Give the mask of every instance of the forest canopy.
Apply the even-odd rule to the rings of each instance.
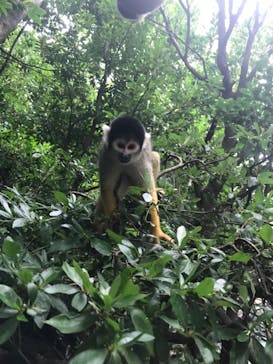
[[[114,0],[50,0],[44,1],[0,0],[0,320],[0,363],[68,363],[72,364],[125,363],[236,363],[268,364],[273,363],[273,110],[273,2],[244,0],[165,0],[161,7],[141,21],[131,21],[121,16]],[[161,172],[158,178],[160,217],[165,231],[175,239],[174,243],[153,244],[149,242],[149,222],[147,216],[151,204],[140,189],[132,188],[119,205],[120,220],[116,229],[97,234],[93,224],[96,202],[99,192],[98,151],[102,135],[102,125],[124,114],[139,118],[152,136],[153,148],[161,154]]]

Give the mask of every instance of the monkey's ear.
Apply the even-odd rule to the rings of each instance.
[[[143,144],[142,149],[146,149],[147,147],[151,142],[151,134],[146,132],[145,135],[144,141]]]
[[[103,143],[107,145],[108,147],[108,144],[109,138],[108,138],[110,130],[111,129],[110,126],[109,126],[105,124],[102,126],[103,134]]]

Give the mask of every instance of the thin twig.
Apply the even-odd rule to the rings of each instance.
[[[183,162],[181,157],[177,155],[172,153],[170,156],[179,160],[179,163],[174,166],[171,167],[161,171],[158,176],[157,178],[159,178],[166,174],[167,174],[176,170],[180,168],[183,168],[190,164],[198,163],[205,167],[209,165],[216,164],[225,160],[230,157],[229,155],[227,156],[213,161],[205,162],[199,159],[194,159],[184,162]]]
[[[258,255],[262,254],[261,253],[257,247],[248,239],[240,237],[238,238],[234,241],[234,244],[241,242],[246,244],[250,246],[251,246],[251,248],[255,250],[257,254]]]
[[[71,191],[71,194],[77,195],[88,199],[92,199],[91,196],[90,196],[87,194],[83,192],[77,191]]]
[[[164,175],[171,172],[175,171],[176,169],[183,168],[185,165],[181,157],[173,153],[172,153],[167,156],[173,158],[174,158],[178,160],[180,162],[174,166],[171,167],[159,172],[157,179],[158,179]]]
[[[22,27],[18,33],[12,44],[5,60],[3,64],[0,69],[0,74],[2,74],[7,66],[10,60],[12,52],[16,44],[20,37],[23,33],[25,28],[28,23],[28,20]]]
[[[13,61],[19,64],[24,67],[32,69],[36,69],[39,70],[53,72],[57,70],[55,69],[51,69],[38,66],[33,64],[29,64],[24,62],[11,54],[5,50],[1,47],[0,46],[0,51],[7,56],[1,56],[0,54],[0,57],[7,59],[8,56],[10,59],[10,61]]]

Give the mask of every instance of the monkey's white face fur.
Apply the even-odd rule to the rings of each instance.
[[[130,164],[138,160],[140,155],[141,150],[145,150],[150,142],[151,136],[149,133],[145,133],[145,137],[144,142],[141,149],[141,147],[137,140],[131,139],[127,139],[120,137],[113,141],[111,146],[113,151],[117,156],[120,163],[125,164]],[[111,128],[107,125],[103,125],[102,130],[103,128],[103,144],[109,146],[108,136]]]
[[[127,141],[124,139],[120,138],[116,140],[115,140],[112,144],[113,149],[117,151],[118,153],[122,153],[130,155],[132,155],[136,153],[140,150],[140,146],[136,141],[132,140]]]

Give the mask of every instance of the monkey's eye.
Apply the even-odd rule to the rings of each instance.
[[[127,147],[128,149],[129,150],[133,150],[137,148],[135,147],[137,147],[135,143],[129,143]]]
[[[118,142],[117,144],[118,148],[123,149],[125,148],[125,144],[121,142]]]

